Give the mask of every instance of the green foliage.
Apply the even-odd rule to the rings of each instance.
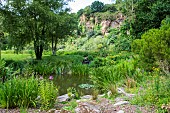
[[[169,40],[170,32],[170,24],[166,24],[168,25],[164,25],[159,29],[151,29],[144,34],[143,34],[141,39],[134,40],[133,44],[132,45],[133,48],[132,48],[134,52],[139,53],[140,57],[141,57],[141,61],[142,61],[147,64],[146,67],[150,69],[153,64],[154,66],[157,61],[166,60],[170,63],[169,59],[170,59],[170,48],[169,44],[170,44]],[[147,67],[148,66],[150,67]]]
[[[82,63],[83,59],[84,58],[78,55],[63,55],[61,56],[48,56],[44,57],[44,59],[40,61],[36,61],[36,60],[32,62],[31,62],[27,65],[25,65],[24,70],[26,72],[29,74],[31,73],[35,73],[40,75],[47,76],[52,74],[61,75],[67,74],[72,70],[72,66],[77,65]],[[64,54],[68,54],[67,52]]]
[[[131,44],[132,40],[131,36],[121,35],[116,39],[115,40],[114,47],[114,51],[118,53],[122,51],[130,51],[131,49]]]
[[[6,72],[5,65],[5,61],[4,60],[0,60],[0,77],[2,80],[2,82],[4,78],[5,80]]]
[[[36,99],[38,95],[38,80],[33,77],[32,77],[28,79],[22,78],[15,78],[5,82],[5,83],[1,85],[0,90],[0,105],[2,108],[6,108],[23,107],[27,107],[25,108],[32,107],[36,107]]]
[[[54,104],[57,93],[58,93],[52,82],[44,81],[43,80],[39,82],[38,79],[37,79],[32,76],[33,77],[27,78],[23,78],[17,77],[19,78],[14,77],[13,79],[7,81],[3,84],[0,85],[0,106],[3,108],[10,108],[21,107],[25,108],[32,107],[36,107],[40,105],[43,109],[48,109],[48,108],[53,106]],[[40,99],[38,99],[38,96],[40,96]]]
[[[49,41],[49,37],[59,36],[56,38],[59,39],[63,36],[63,38],[65,38],[67,34],[68,35],[72,34],[75,27],[75,23],[76,23],[74,14],[67,14],[68,8],[63,8],[66,3],[66,2],[62,0],[54,1],[44,1],[46,2],[38,1],[34,1],[30,2],[26,1],[17,1],[11,0],[13,1],[4,1],[0,8],[2,14],[4,18],[3,23],[4,31],[8,33],[9,33],[9,39],[11,43],[16,49],[18,51],[23,50],[24,46],[33,42],[35,53],[36,58],[37,60],[41,60],[43,51]],[[63,28],[64,30],[66,32],[63,32]],[[57,42],[56,39],[55,42]]]
[[[105,58],[100,57],[96,57],[90,64],[90,67],[96,67],[105,66],[106,65],[106,61]]]
[[[103,10],[103,12],[107,12],[105,11],[112,12],[113,13],[117,11],[116,6],[115,8],[115,4],[105,4]]]
[[[118,13],[106,12],[98,12],[94,14],[96,18],[97,17],[99,21],[99,22],[103,20],[114,20],[112,21],[116,20],[116,14]]]
[[[73,112],[72,113],[76,111],[74,111],[75,109],[78,105],[79,104],[75,101],[77,100],[73,100],[69,102],[68,105],[63,107],[62,109],[69,111]]]
[[[70,87],[67,89],[67,93],[71,100],[72,99],[79,99],[80,97],[79,93],[78,93],[74,87]]]
[[[89,75],[89,66],[87,65],[80,64],[78,65],[72,65],[71,72],[72,70],[72,75],[86,76]]]
[[[169,75],[168,77],[162,76],[161,77],[159,71],[158,73],[158,68],[155,68],[153,74],[152,72],[152,76],[147,77],[146,79],[138,90],[138,94],[136,96],[132,101],[133,104],[143,105],[147,105],[151,106],[154,105],[159,111],[160,109],[159,113],[160,112],[167,111],[162,109],[163,107],[164,106],[169,104],[170,100],[170,89],[169,91],[170,86],[169,79]],[[146,82],[149,82],[149,84],[146,84]]]
[[[58,89],[54,86],[53,82],[49,82],[45,80],[41,80],[39,84],[38,93],[38,94],[40,97],[40,99],[38,103],[40,104],[42,110],[43,109],[47,109],[52,108],[56,100],[57,95],[58,91]]]
[[[82,47],[81,46],[80,50],[84,50],[95,51],[100,50],[102,48],[107,46],[107,38],[102,38],[102,36],[98,35],[100,36],[94,37],[96,38],[91,38],[87,41],[86,41]],[[102,43],[102,47],[99,48],[99,44],[100,46]]]
[[[3,82],[4,82],[9,79],[13,78],[14,75],[18,74],[20,70],[16,69],[18,68],[13,67],[13,65],[12,64],[8,65],[8,63],[3,60],[0,60],[0,78],[2,81]]]
[[[84,9],[84,14],[88,17],[89,17],[91,13],[91,9],[90,6],[86,6]]]
[[[132,21],[133,34],[137,37],[135,38],[140,38],[140,37],[144,32],[149,30],[150,29],[155,28],[159,28],[162,20],[167,17],[170,13],[170,4],[168,0],[151,0],[153,1],[145,0],[140,0],[137,4],[135,8],[135,17],[136,15],[134,22]]]
[[[137,65],[135,60],[129,59],[131,60],[125,61],[123,60],[118,63],[118,64],[111,66],[107,66],[96,68],[91,71],[91,79],[96,87],[101,88],[103,90],[108,90],[110,84],[115,84],[123,80],[125,80],[129,78],[133,78],[135,81],[140,82],[142,81],[144,73],[138,68],[135,66]]]
[[[77,14],[78,18],[82,15],[84,10],[83,9],[79,9],[81,10],[78,10]]]
[[[88,84],[80,84],[79,86],[80,88],[89,89],[94,87],[94,85]]]
[[[99,12],[103,11],[104,5],[103,3],[98,1],[94,1],[91,5],[90,7],[92,12],[95,13],[95,12]]]

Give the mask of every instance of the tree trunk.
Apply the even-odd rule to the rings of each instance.
[[[34,45],[36,58],[37,60],[41,60],[42,58],[43,48],[44,42],[43,42],[45,35],[45,22],[44,24],[40,38],[40,41],[38,37],[37,40],[34,41]],[[37,37],[39,36],[37,35],[36,35]]]
[[[56,55],[56,50],[57,42],[57,38],[55,41],[53,36],[52,35],[52,55]]]
[[[40,45],[35,42],[34,43],[34,47],[36,58],[36,60],[41,60],[42,58],[43,49],[43,45],[41,43]]]
[[[53,51],[53,55],[56,55],[56,42],[54,45]]]
[[[1,53],[2,43],[2,39],[4,35],[4,33],[0,33],[0,61],[1,59]]]

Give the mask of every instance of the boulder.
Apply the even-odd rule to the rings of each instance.
[[[59,103],[60,102],[65,102],[69,100],[71,98],[67,95],[69,94],[65,94],[57,97]]]
[[[120,110],[116,113],[124,113],[124,111],[122,110]]]
[[[126,93],[123,88],[117,88],[119,94],[122,94],[128,97],[134,97],[136,95],[134,94]]]
[[[117,99],[116,97],[114,101],[117,102],[124,101],[124,99],[119,97],[117,97]]]
[[[80,98],[82,99],[90,99],[88,100],[92,99],[92,95],[85,95]]]
[[[117,106],[129,104],[129,102],[127,101],[120,101],[116,103],[112,106]]]

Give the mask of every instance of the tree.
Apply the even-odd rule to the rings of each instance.
[[[92,12],[90,6],[86,6],[84,9],[84,13],[87,17],[90,16],[91,12]]]
[[[8,32],[12,40],[14,45],[17,49],[18,50],[22,49],[26,44],[33,42],[34,44],[34,49],[36,57],[37,61],[38,60],[42,59],[42,55],[44,47],[44,46],[48,40],[48,31],[49,24],[53,23],[53,20],[56,19],[59,12],[63,11],[62,9],[65,3],[64,4],[63,0],[51,1],[34,0],[30,1],[24,0],[20,1],[16,0],[7,0],[5,4],[1,4],[0,11],[4,16],[5,20],[4,22],[3,20],[3,25],[5,28],[6,32]]]
[[[136,37],[136,38],[140,38],[143,33],[148,30],[152,28],[159,28],[161,24],[161,21],[165,18],[166,18],[167,15],[170,15],[170,2],[167,0],[138,0],[137,3],[136,7],[134,8],[135,12],[134,11],[135,15],[135,18],[133,23],[132,21],[133,35],[137,36]]]
[[[52,54],[55,55],[56,55],[57,44],[59,41],[60,40],[69,36],[69,35],[73,35],[74,30],[77,28],[77,23],[76,19],[77,19],[75,14],[71,14],[63,13],[59,15],[61,17],[59,17],[61,21],[60,22],[56,21],[57,22],[52,24],[56,25],[51,28],[53,28],[51,32],[52,32],[51,36],[52,38],[51,37],[52,41],[51,39],[52,49]]]
[[[150,68],[152,68],[149,66],[152,66],[156,64],[156,62],[163,61],[167,61],[170,65],[170,18],[168,18],[162,21],[162,25],[160,29],[151,29],[143,34],[141,39],[135,39],[132,45],[132,50],[137,53],[139,53],[139,55],[141,59],[141,61],[147,64],[146,66]]]
[[[103,8],[104,8],[104,4],[103,3],[98,1],[94,1],[91,5],[91,7],[90,7],[92,12],[94,13],[97,12],[102,12]]]
[[[105,6],[104,4],[103,12],[104,12],[108,11],[113,13],[117,11],[116,6],[115,8],[115,4],[106,4]]]
[[[78,10],[77,15],[78,19],[84,12],[84,11],[85,10],[81,9],[79,10]]]

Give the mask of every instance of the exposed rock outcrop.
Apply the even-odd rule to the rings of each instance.
[[[108,33],[109,28],[120,28],[120,25],[121,27],[123,21],[125,20],[125,16],[121,13],[120,13],[116,14],[116,17],[114,14],[113,17],[114,19],[115,17],[117,18],[113,20],[109,19],[104,19],[98,20],[100,19],[96,16],[97,17],[93,16],[90,16],[92,17],[88,18],[83,14],[80,18],[80,23],[78,24],[83,25],[85,25],[87,31],[93,30],[95,26],[96,26],[100,25],[101,27],[101,33],[104,35]]]

